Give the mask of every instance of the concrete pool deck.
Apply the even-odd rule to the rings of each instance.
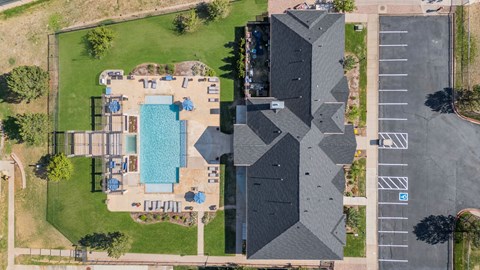
[[[219,82],[198,81],[204,77],[195,76],[190,78],[194,80],[189,82],[187,88],[182,88],[184,76],[175,76],[176,80],[169,81],[161,80],[162,76],[135,76],[134,80],[112,80],[110,85],[111,95],[118,96],[122,95],[128,98],[122,101],[123,114],[140,117],[140,106],[145,103],[145,96],[164,95],[173,96],[173,102],[181,102],[186,98],[191,99],[195,107],[193,111],[180,110],[179,115],[179,120],[187,120],[187,164],[186,168],[180,168],[178,184],[174,184],[174,193],[146,193],[144,184],[140,183],[140,161],[138,165],[138,172],[127,172],[123,178],[123,196],[112,193],[108,194],[107,206],[110,211],[135,212],[144,210],[144,200],[174,201],[181,202],[181,210],[185,212],[185,207],[189,206],[193,207],[192,211],[211,211],[210,206],[219,207],[220,177],[208,177],[208,167],[220,167],[219,161],[212,157],[231,152],[232,148],[232,136],[224,134],[219,131],[220,121],[220,114],[211,114],[211,110],[220,109],[220,94],[208,94],[208,87],[214,84],[219,88]],[[202,205],[194,202],[188,202],[185,198],[186,192],[197,192],[202,190],[206,195],[206,200]],[[149,82],[149,88],[145,89],[143,83],[143,79],[151,80],[157,79],[156,89],[152,89]],[[138,128],[137,135],[137,155],[141,152],[138,133],[142,129]],[[209,183],[208,179],[218,179],[218,183]],[[139,208],[131,205],[138,202],[142,203]],[[210,103],[209,99],[219,99]],[[215,144],[213,152],[211,142]],[[210,151],[204,152],[204,148]]]

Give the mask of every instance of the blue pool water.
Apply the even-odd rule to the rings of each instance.
[[[140,177],[142,183],[177,183],[179,178],[180,156],[180,126],[178,106],[174,105],[154,104],[143,104],[140,109]]]

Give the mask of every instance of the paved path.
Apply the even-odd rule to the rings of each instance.
[[[379,57],[378,46],[379,16],[376,14],[370,14],[367,20],[367,116],[367,140],[375,140],[378,136],[378,62]],[[373,270],[378,269],[378,252],[377,229],[377,203],[378,199],[377,188],[377,180],[378,150],[376,145],[367,144],[367,156],[366,167],[367,181],[366,185],[367,189],[367,216],[366,225],[367,265],[369,270]]]
[[[9,2],[5,4],[0,5],[0,12],[5,11],[3,10],[11,9],[11,8],[26,4],[35,1],[33,0],[19,0],[17,1]]]
[[[352,206],[357,205],[367,205],[367,198],[365,197],[350,197],[344,196],[343,200],[344,204],[344,205],[348,205]]]
[[[191,256],[170,255],[158,254],[127,253],[118,260],[108,257],[107,252],[93,252],[88,254],[88,261],[97,263],[106,262],[129,263],[138,262],[156,264],[183,265],[218,265],[237,264],[253,266],[274,267],[284,267],[290,264],[292,266],[318,266],[321,262],[317,260],[247,260],[245,256],[201,256],[203,255]],[[60,250],[19,248],[15,248],[15,255],[48,255],[68,257],[72,255],[74,250]],[[345,269],[364,269],[366,258],[354,258],[348,257],[341,261],[336,261],[334,266],[351,266]]]
[[[20,159],[15,153],[11,153],[11,156],[12,158],[18,166],[19,167],[22,179],[22,189],[25,189],[26,187],[26,175],[25,173],[23,164]]]
[[[15,234],[14,201],[14,165],[12,161],[0,161],[0,171],[6,171],[8,176],[10,177],[8,181],[8,263],[7,269],[13,269],[14,261],[14,238]]]
[[[203,255],[204,253],[204,225],[202,221],[202,219],[205,213],[203,211],[199,211],[198,213],[197,224],[197,254],[199,255]]]
[[[367,137],[360,136],[356,136],[357,148],[358,149],[362,150],[366,150],[367,149],[370,142],[369,141]]]

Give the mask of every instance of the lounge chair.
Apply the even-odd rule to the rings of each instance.
[[[208,98],[208,102],[219,102],[219,99],[217,98]]]
[[[208,169],[210,171],[214,171],[218,170],[218,167],[216,166],[209,166]]]
[[[150,201],[146,200],[144,202],[144,212],[147,212],[148,210],[147,205],[149,202]]]
[[[208,179],[208,183],[218,183],[218,179]]]
[[[220,175],[217,173],[210,173],[209,172],[208,177],[217,177]]]
[[[182,206],[182,202],[177,202],[177,206],[178,212],[181,212]],[[193,207],[192,208],[193,210]]]

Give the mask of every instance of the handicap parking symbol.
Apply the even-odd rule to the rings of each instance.
[[[408,201],[408,193],[399,193],[399,201]]]

